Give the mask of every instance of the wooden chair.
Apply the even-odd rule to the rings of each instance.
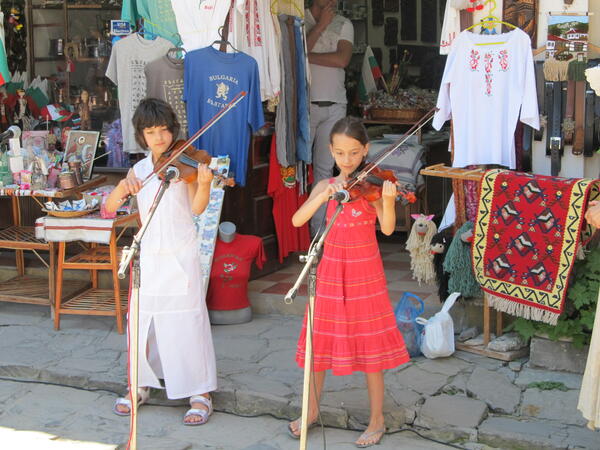
[[[123,334],[124,330],[123,323],[123,314],[127,312],[128,302],[127,292],[122,292],[119,287],[118,270],[121,253],[121,249],[117,247],[117,243],[126,227],[134,223],[140,224],[138,212],[130,215],[118,217],[113,223],[109,245],[103,245],[91,243],[88,249],[66,260],[66,242],[59,242],[58,253],[58,261],[56,283],[56,300],[54,326],[57,331],[60,327],[60,314],[98,315],[103,316],[116,316],[118,334]],[[80,269],[89,270],[90,276],[91,288],[67,300],[62,300],[63,273],[64,269]],[[99,289],[98,284],[98,270],[111,270],[113,285],[112,289]],[[117,228],[123,228],[121,234],[117,235]]]

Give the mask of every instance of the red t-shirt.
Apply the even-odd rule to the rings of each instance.
[[[233,310],[247,308],[250,304],[247,293],[248,281],[253,260],[260,270],[266,258],[262,239],[257,236],[236,234],[232,242],[226,243],[217,238],[211,270],[209,286],[207,296],[207,306],[209,310]]]

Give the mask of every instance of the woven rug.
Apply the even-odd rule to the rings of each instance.
[[[599,195],[597,180],[587,179],[570,179],[535,175],[495,169],[486,172],[481,180],[477,220],[475,224],[472,258],[474,273],[486,294],[491,306],[498,310],[514,315],[555,325],[563,309],[569,278],[576,256],[584,221],[585,206],[588,200],[596,199]]]

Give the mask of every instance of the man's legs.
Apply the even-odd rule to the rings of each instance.
[[[329,148],[330,138],[330,133],[335,123],[346,115],[346,104],[337,104],[327,107],[321,107],[311,104],[311,137],[313,144],[312,148],[313,152],[312,154],[314,185],[323,179],[327,179],[331,177],[333,172],[334,161]],[[315,214],[311,220],[311,235],[315,235],[325,216],[327,206],[323,205]]]

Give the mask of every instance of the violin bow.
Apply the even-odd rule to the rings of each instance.
[[[234,107],[247,95],[246,91],[241,91],[227,104],[220,110],[194,134],[176,151],[167,159],[161,167],[155,168],[153,172],[144,179],[142,183],[142,188],[150,181],[157,176],[161,169],[167,166],[176,159],[187,149],[191,146],[193,142],[201,136],[207,131],[226,114]]]
[[[401,138],[386,148],[380,156],[379,156],[357,175],[355,179],[347,189],[349,190],[368,176],[369,173],[395,151],[401,147],[408,139],[426,125],[434,116],[438,109],[436,106],[429,111],[415,123],[411,127]]]

